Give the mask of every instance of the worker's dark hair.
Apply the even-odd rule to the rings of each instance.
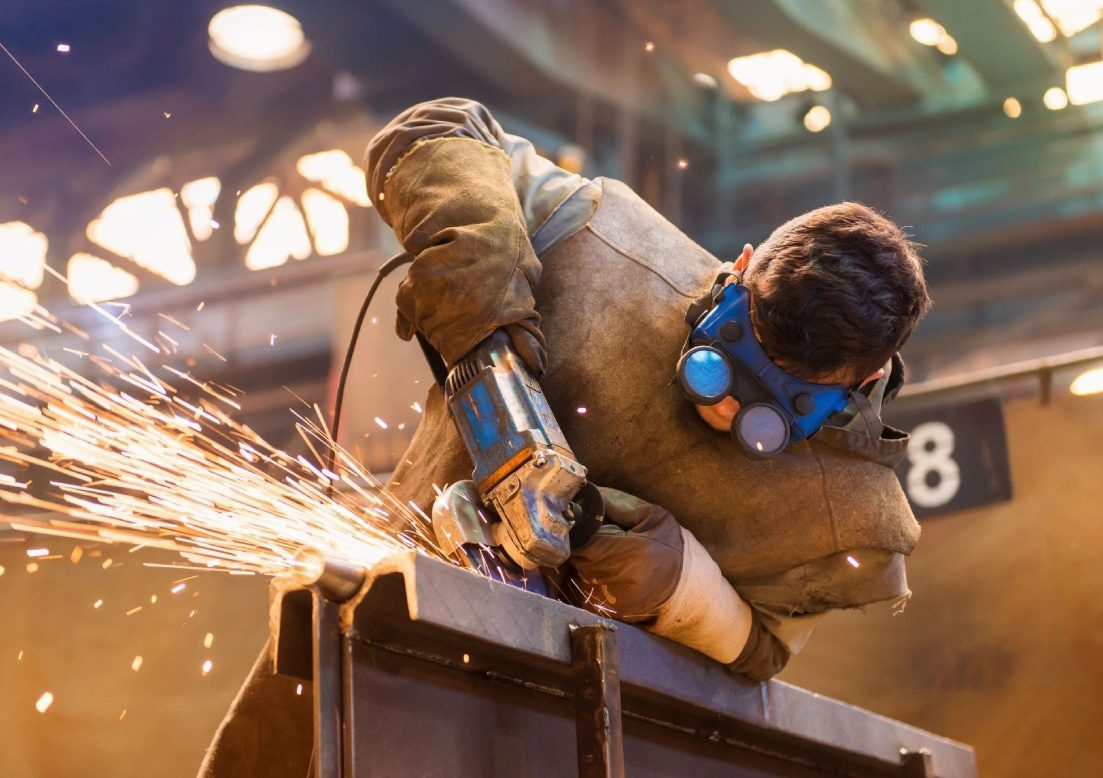
[[[803,380],[854,384],[881,368],[909,337],[918,321],[932,306],[916,248],[895,223],[864,205],[848,202],[813,210],[780,226],[755,252],[744,279],[751,292],[753,321],[762,346],[774,361]]]

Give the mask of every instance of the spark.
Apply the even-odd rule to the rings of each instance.
[[[49,550],[46,548],[35,548],[31,549],[28,549],[26,553],[27,557],[43,557],[49,555]]]
[[[125,615],[128,616],[132,615],[142,610],[142,606],[138,606],[136,607],[131,609],[126,612]]]
[[[410,407],[417,413],[422,413],[423,411],[422,407],[420,403],[415,401]]]
[[[190,328],[171,316],[163,313],[158,313],[158,316],[162,318],[171,323],[179,328],[184,331],[190,331]]]
[[[846,558],[847,562],[854,568],[858,568],[860,565],[859,561],[854,556],[848,555]]]
[[[296,687],[296,695],[297,695],[301,696],[303,687],[303,684],[299,683]]]
[[[687,169],[689,165],[688,159],[684,158],[679,158],[676,164],[679,170],[683,170]]]
[[[40,107],[38,103],[35,103],[32,109],[32,113],[37,113]]]
[[[577,409],[577,413],[581,415],[585,415],[587,412],[587,408],[583,406],[579,406]]]
[[[270,337],[270,346],[274,346],[277,338],[277,334],[271,334]]]
[[[57,45],[56,50],[62,53],[66,53],[70,52],[71,48],[70,44],[65,43],[61,43]]]
[[[217,358],[223,362],[229,361],[224,356],[208,345],[204,343],[202,344],[205,349]]]
[[[464,653],[462,659],[463,659],[463,663],[466,664],[470,663],[470,655],[466,653]]]
[[[650,53],[654,51],[657,45],[652,41],[648,41],[644,43],[644,48],[646,52]]]
[[[186,588],[186,583],[180,583],[174,586],[170,590],[172,594],[178,593]]]
[[[3,50],[16,65],[50,102],[66,120],[99,156],[110,166],[110,161],[54,100],[34,78],[11,52],[0,42],[0,50]]]
[[[26,569],[27,573],[33,574],[39,570],[39,566],[38,563],[33,562],[26,565]]]
[[[197,312],[202,311],[205,306],[205,301],[201,301],[197,306],[196,310]]]
[[[385,430],[388,429],[388,424],[384,420],[377,416],[374,419],[374,420],[378,426]]]
[[[131,669],[136,672],[139,671],[143,663],[143,657],[140,655],[136,655],[132,661],[131,665]]]
[[[122,721],[125,717],[127,713],[127,709],[123,709],[120,714],[119,717],[119,721]]]
[[[212,668],[213,664],[211,660],[208,659],[203,662],[203,664],[201,669],[203,677],[209,674]]]
[[[101,599],[97,599],[93,604],[93,608],[95,609],[99,609],[103,604],[103,600]]]
[[[331,440],[324,421],[298,414],[295,428],[318,462],[285,454],[228,414],[242,407],[229,398],[241,390],[209,384],[167,364],[146,364],[120,350],[90,343],[87,365],[101,372],[99,377],[79,373],[38,350],[13,351],[0,346],[0,462],[52,471],[49,491],[33,494],[0,482],[0,501],[43,512],[21,514],[9,522],[15,530],[90,542],[174,551],[183,557],[177,564],[147,566],[238,575],[280,575],[297,570],[297,554],[307,545],[331,557],[367,568],[391,552],[406,549],[448,560],[436,544],[428,516],[391,495],[352,455]],[[170,382],[172,376],[188,382],[189,400],[184,400]],[[125,334],[131,335],[124,323],[101,307],[98,312]],[[119,565],[109,557],[101,562],[105,569]],[[184,330],[183,324],[162,313],[161,317]],[[94,548],[86,552],[89,557],[107,556]],[[320,465],[333,453],[333,467]],[[129,617],[143,609],[139,606],[125,612]],[[341,491],[330,489],[339,480]]]
[[[17,661],[21,661],[24,655],[24,651],[20,650],[17,657]]]
[[[54,697],[52,693],[47,691],[42,694],[35,704],[35,707],[39,713],[45,713],[47,709],[51,706],[54,700]]]
[[[165,119],[167,119],[171,118],[171,112],[163,112],[163,115]]]
[[[151,596],[150,601],[151,604],[156,604],[158,600],[157,595],[156,596],[155,594]]]
[[[208,632],[205,636],[203,642],[204,647],[209,649],[213,644],[214,637],[212,633]]]
[[[5,569],[6,569],[4,566],[0,565],[0,576],[1,576],[5,573]]]

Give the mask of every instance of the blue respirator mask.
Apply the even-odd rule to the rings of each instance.
[[[808,383],[789,374],[770,359],[755,336],[751,321],[749,291],[738,274],[735,283],[726,284],[729,274],[719,276],[710,293],[692,303],[685,318],[692,329],[677,365],[677,380],[685,397],[697,405],[714,405],[729,396],[737,400],[741,407],[732,424],[731,433],[734,444],[749,457],[762,459],[778,454],[791,444],[804,440],[817,432],[828,418],[846,408],[851,392],[846,386]]]

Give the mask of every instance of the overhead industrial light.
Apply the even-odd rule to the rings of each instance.
[[[1053,111],[1065,109],[1069,102],[1069,98],[1066,92],[1059,87],[1052,87],[1046,91],[1043,97],[1043,101],[1046,107]]]
[[[297,19],[282,11],[263,5],[242,5],[224,9],[213,16],[208,25],[209,47],[212,55],[226,64],[242,69],[260,72],[288,69],[301,63],[310,52],[310,46]]]
[[[941,24],[930,18],[920,18],[911,22],[909,26],[909,31],[914,40],[924,45],[933,47],[948,34],[945,29]]]
[[[1103,100],[1103,61],[1090,63],[1071,67],[1066,71],[1066,87],[1069,101],[1076,105],[1080,105]]]
[[[1006,116],[1013,119],[1020,118],[1022,111],[1022,107],[1020,101],[1013,97],[1008,97],[1003,104],[1003,110]]]
[[[1052,42],[1057,36],[1057,29],[1050,18],[1035,0],[1015,0],[1013,6],[1016,13],[1027,26],[1035,38],[1041,42]]]
[[[790,93],[805,91],[824,91],[833,85],[830,75],[817,66],[806,63],[793,53],[783,49],[771,51],[735,58],[728,62],[728,71],[733,78],[748,89],[754,97],[771,103]]]
[[[1078,396],[1086,396],[1096,394],[1103,393],[1103,367],[1088,370],[1081,374],[1074,380],[1070,386],[1071,393]]]
[[[137,293],[140,284],[135,276],[115,266],[103,259],[87,253],[76,253],[70,258],[67,268],[67,280],[70,293],[73,299],[80,303],[101,302],[128,297]]]
[[[825,129],[830,125],[832,118],[831,112],[826,106],[820,105],[813,105],[805,114],[803,118],[803,123],[806,129],[813,133],[817,133]]]
[[[1103,17],[1103,0],[1017,0],[1014,4],[1015,10],[1038,40],[1045,42],[1053,40],[1058,31],[1066,37],[1070,37],[1091,26]]]
[[[942,53],[948,56],[956,54],[958,50],[958,45],[956,41],[945,29],[941,24],[930,18],[920,18],[912,21],[909,26],[909,31],[913,39],[920,44],[936,48]]]

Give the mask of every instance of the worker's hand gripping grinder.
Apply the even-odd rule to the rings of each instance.
[[[491,575],[513,581],[540,567],[555,567],[566,561],[572,548],[587,542],[600,525],[605,508],[599,490],[586,480],[586,469],[576,460],[535,377],[512,349],[509,337],[500,329],[450,369],[444,382],[445,399],[474,465],[472,480],[452,484],[437,497],[432,510],[434,533],[445,552],[463,554],[474,566]]]

